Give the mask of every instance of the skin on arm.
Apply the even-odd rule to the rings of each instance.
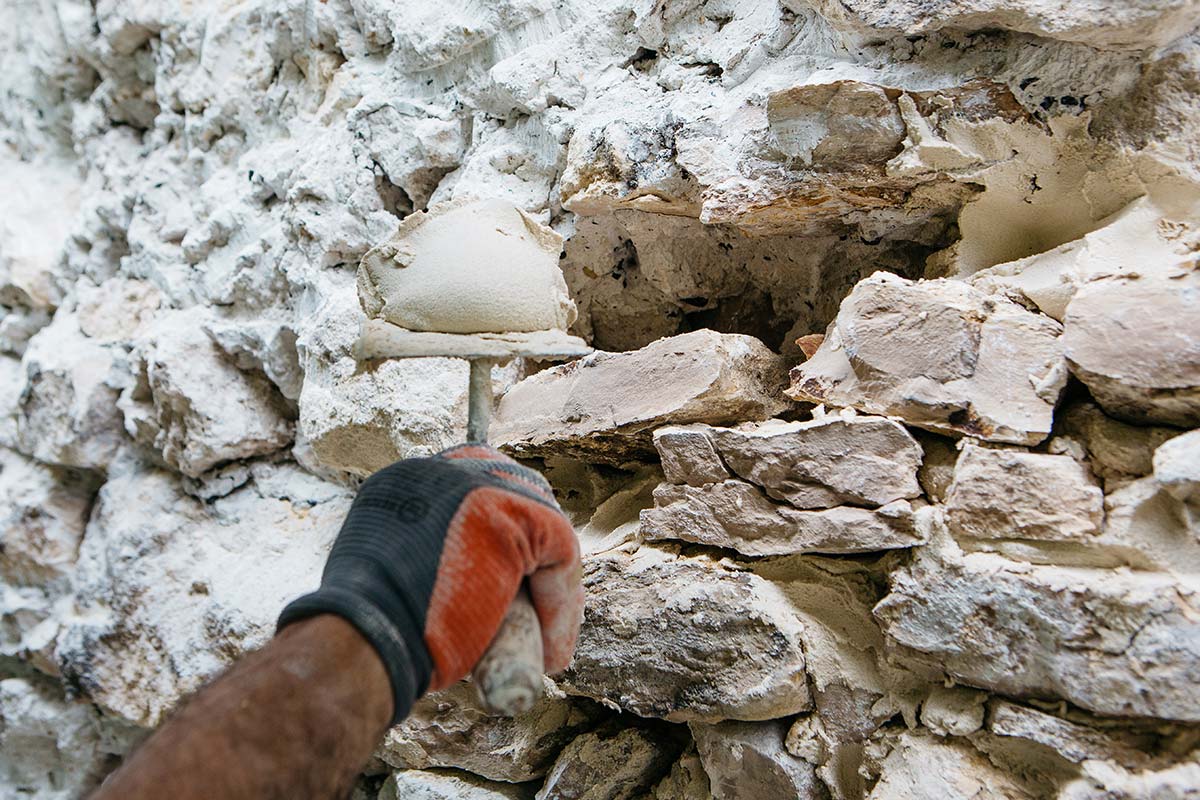
[[[393,711],[392,692],[384,666],[374,649],[349,622],[327,613],[289,625],[264,648],[249,655],[187,702],[92,796],[94,800],[212,800],[216,798],[319,800],[344,797],[386,730]]]

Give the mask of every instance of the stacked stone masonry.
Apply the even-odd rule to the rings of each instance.
[[[425,699],[382,743],[354,798],[971,800],[1200,798],[1200,2],[1196,0],[497,0],[6,1],[0,9],[0,797],[75,798],[97,784],[184,697],[269,636],[279,607],[313,584],[359,479],[398,458],[435,452],[465,435],[466,365],[448,358],[356,364],[356,265],[410,213],[449,200],[499,197],[563,237],[560,265],[594,355],[554,367],[522,362],[495,369],[494,443],[546,474],[581,536],[587,605],[576,659],[531,712],[512,720],[487,716],[465,683]]]

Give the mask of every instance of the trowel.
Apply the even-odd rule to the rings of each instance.
[[[467,443],[487,444],[492,401],[491,369],[519,357],[546,360],[559,360],[587,355],[592,350],[585,341],[559,330],[545,330],[526,333],[490,333],[470,334],[412,331],[379,319],[364,322],[354,349],[355,358],[359,360],[435,357],[465,358],[470,364],[469,377]],[[472,672],[472,678],[482,703],[489,713],[514,717],[532,708],[543,692],[543,650],[539,621],[524,584],[514,599],[494,639]]]

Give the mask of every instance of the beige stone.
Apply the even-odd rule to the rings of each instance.
[[[987,694],[980,691],[959,687],[934,686],[921,707],[920,718],[923,725],[940,736],[966,736],[981,728],[984,720]]]
[[[448,689],[429,694],[417,701],[405,720],[388,731],[376,754],[385,763],[396,769],[427,769],[433,767],[449,767],[465,770],[492,780],[515,782],[525,782],[542,776],[550,767],[561,748],[597,722],[601,715],[599,708],[584,699],[545,695],[530,711],[515,718],[491,716],[482,708],[475,686],[461,681]]]
[[[994,798],[1006,800],[1033,800],[1036,796],[1020,783],[1018,779],[1001,771],[984,755],[962,740],[937,738],[923,731],[904,731],[880,763],[881,775],[867,796],[869,800],[976,800],[980,798]]]
[[[1070,370],[1086,385],[1098,403],[1108,414],[1137,423],[1161,423],[1189,427],[1200,424],[1200,323],[1200,272],[1189,270],[1166,274],[1157,273],[1135,274],[1090,282],[1079,289],[1066,309],[1063,343]]]
[[[816,775],[812,764],[789,753],[783,746],[788,727],[784,719],[764,722],[728,722],[711,725],[694,723],[690,725],[700,758],[708,775],[714,800],[751,800],[755,798],[794,797],[821,797],[825,789]]]
[[[961,540],[1020,540],[1090,542],[1099,534],[1104,515],[1102,491],[1086,467],[1068,456],[986,448],[968,445],[960,454],[946,499],[946,520],[952,534]]]
[[[641,535],[648,540],[678,540],[731,549],[748,556],[783,555],[797,553],[851,553],[910,547],[924,541],[912,524],[909,501],[898,500],[877,509],[842,506],[816,511],[804,511],[772,501],[756,486],[740,480],[731,479],[702,487],[662,484],[654,491],[655,507],[641,512]]]
[[[770,421],[727,428],[710,428],[708,434],[721,461],[734,475],[761,487],[771,497],[801,509],[826,508],[845,503],[876,507],[898,500],[915,497],[921,492],[915,475],[921,462],[921,448],[900,424],[880,417],[830,415],[803,422]]]
[[[637,351],[625,353],[596,353],[579,360],[540,372],[513,386],[499,401],[491,433],[492,442],[518,457],[566,455],[586,460],[616,463],[653,454],[652,430],[667,425],[700,422],[716,424],[769,418],[790,405],[782,393],[784,362],[752,337],[703,330],[659,340]]]
[[[1148,751],[1153,745],[1154,735],[1126,731],[1110,725],[1106,728],[1090,726],[1054,715],[1041,710],[995,697],[988,704],[987,730],[995,735],[1025,740],[1049,748],[1069,762],[1078,763],[1090,760],[1112,761],[1127,767],[1144,766],[1150,762]]]
[[[559,683],[568,693],[583,695],[635,714],[679,721],[763,720],[794,714],[811,706],[804,660],[803,627],[782,596],[768,581],[703,558],[688,558],[645,546],[633,555],[617,552],[593,556],[584,562],[585,616],[573,662]]]
[[[693,800],[711,797],[711,788],[709,778],[693,745],[679,757],[666,777],[656,784],[649,796],[651,800]]]
[[[1092,403],[1079,403],[1059,412],[1066,435],[1077,439],[1085,446],[1091,470],[1109,484],[1119,484],[1134,478],[1150,474],[1153,470],[1152,458],[1156,449],[1162,444],[1180,433],[1176,428],[1161,426],[1133,425],[1110,417]]]
[[[896,417],[905,423],[934,431],[1018,444],[1036,444],[1050,433],[1054,406],[1067,380],[1057,323],[1006,300],[985,295],[961,282],[948,280],[913,282],[886,273],[877,273],[859,283],[846,299],[816,356],[793,370],[790,397]]]
[[[1153,466],[1155,479],[1166,491],[1178,500],[1193,503],[1200,503],[1200,431],[1191,431],[1162,444],[1154,451]]]
[[[400,770],[388,776],[378,793],[378,800],[532,800],[534,794],[531,787],[486,780],[461,772],[446,770]]]
[[[1163,574],[1021,564],[989,553],[962,553],[949,541],[939,540],[921,550],[912,564],[891,574],[891,592],[874,610],[895,655],[936,675],[947,674],[962,683],[1013,696],[1059,697],[1097,713],[1118,716],[1143,716],[1193,721],[1200,717],[1194,698],[1200,685],[1200,604],[1192,584]]]

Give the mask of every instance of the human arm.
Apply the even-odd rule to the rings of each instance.
[[[263,650],[251,655],[190,701],[105,784],[93,800],[160,798],[328,798],[330,781],[349,780],[360,770],[388,724],[402,719],[416,699],[428,689],[443,688],[465,676],[486,649],[523,580],[528,587],[542,630],[546,672],[564,669],[573,650],[582,610],[578,544],[569,523],[557,508],[545,479],[484,446],[457,447],[434,458],[401,461],[369,478],[360,489],[327,562],[320,589],[289,604],[280,617],[280,634]]]

